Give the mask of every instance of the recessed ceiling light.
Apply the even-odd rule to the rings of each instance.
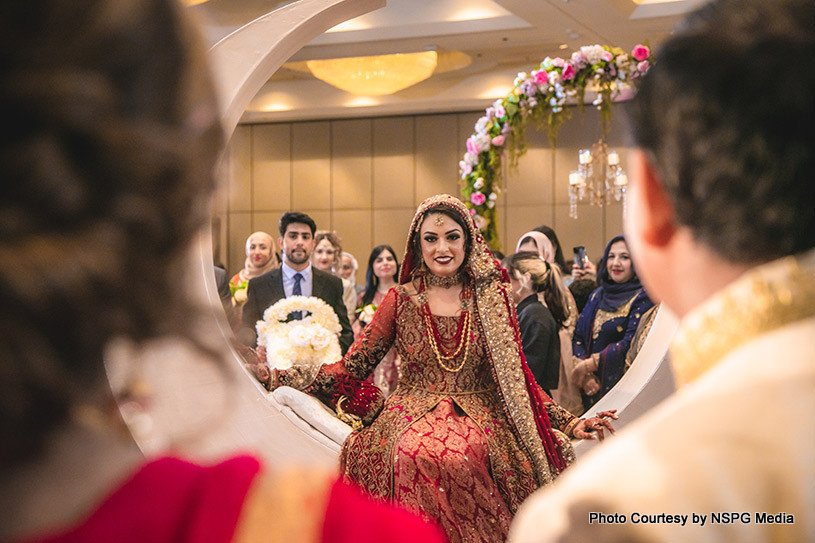
[[[562,50],[564,50],[568,48],[568,45],[565,43],[563,43],[559,45],[559,49]]]

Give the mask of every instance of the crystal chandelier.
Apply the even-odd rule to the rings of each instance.
[[[609,151],[606,142],[601,139],[589,149],[579,149],[579,161],[578,170],[571,171],[569,177],[569,191],[570,217],[577,219],[577,201],[583,201],[587,196],[591,203],[601,207],[610,203],[612,196],[617,201],[623,200],[623,209],[625,213],[625,196],[628,183],[627,176],[620,165],[620,159],[617,151]]]
[[[391,94],[425,80],[433,74],[437,66],[438,55],[435,50],[414,53],[381,55],[377,56],[342,58],[319,60],[310,60],[305,63],[315,77],[331,85],[356,95],[371,96]]]

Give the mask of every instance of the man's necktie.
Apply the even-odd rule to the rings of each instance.
[[[303,279],[303,275],[298,272],[293,276],[294,282],[292,293],[293,296],[302,296],[301,280]],[[301,311],[292,312],[292,317],[296,320],[302,320],[303,316]]]

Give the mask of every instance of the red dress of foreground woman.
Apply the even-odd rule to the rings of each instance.
[[[372,501],[357,488],[326,476],[323,472],[287,471],[271,476],[262,476],[259,462],[250,456],[235,457],[217,465],[205,467],[170,457],[158,459],[145,465],[98,506],[86,520],[62,533],[28,540],[45,543],[108,542],[158,543],[253,542],[314,542],[347,543],[390,541],[417,541],[433,543],[445,541],[437,528],[409,512],[396,507]]]

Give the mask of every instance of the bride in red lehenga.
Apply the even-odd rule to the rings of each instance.
[[[503,272],[489,251],[462,201],[448,195],[437,195],[420,204],[411,226],[399,284],[388,292],[370,323],[342,361],[322,368],[315,378],[290,370],[276,374],[274,384],[294,386],[318,397],[342,413],[346,404],[367,405],[367,411],[361,413],[359,430],[352,433],[342,446],[341,467],[345,476],[379,498],[396,501],[439,522],[451,541],[504,541],[512,518],[522,501],[540,486],[551,483],[574,457],[567,434],[581,438],[602,437],[603,428],[611,430],[607,413],[586,420],[577,418],[553,402],[536,384],[524,360],[520,347],[517,319]],[[393,345],[401,357],[401,376],[396,390],[385,402],[379,397],[358,398],[356,382],[365,379]]]

